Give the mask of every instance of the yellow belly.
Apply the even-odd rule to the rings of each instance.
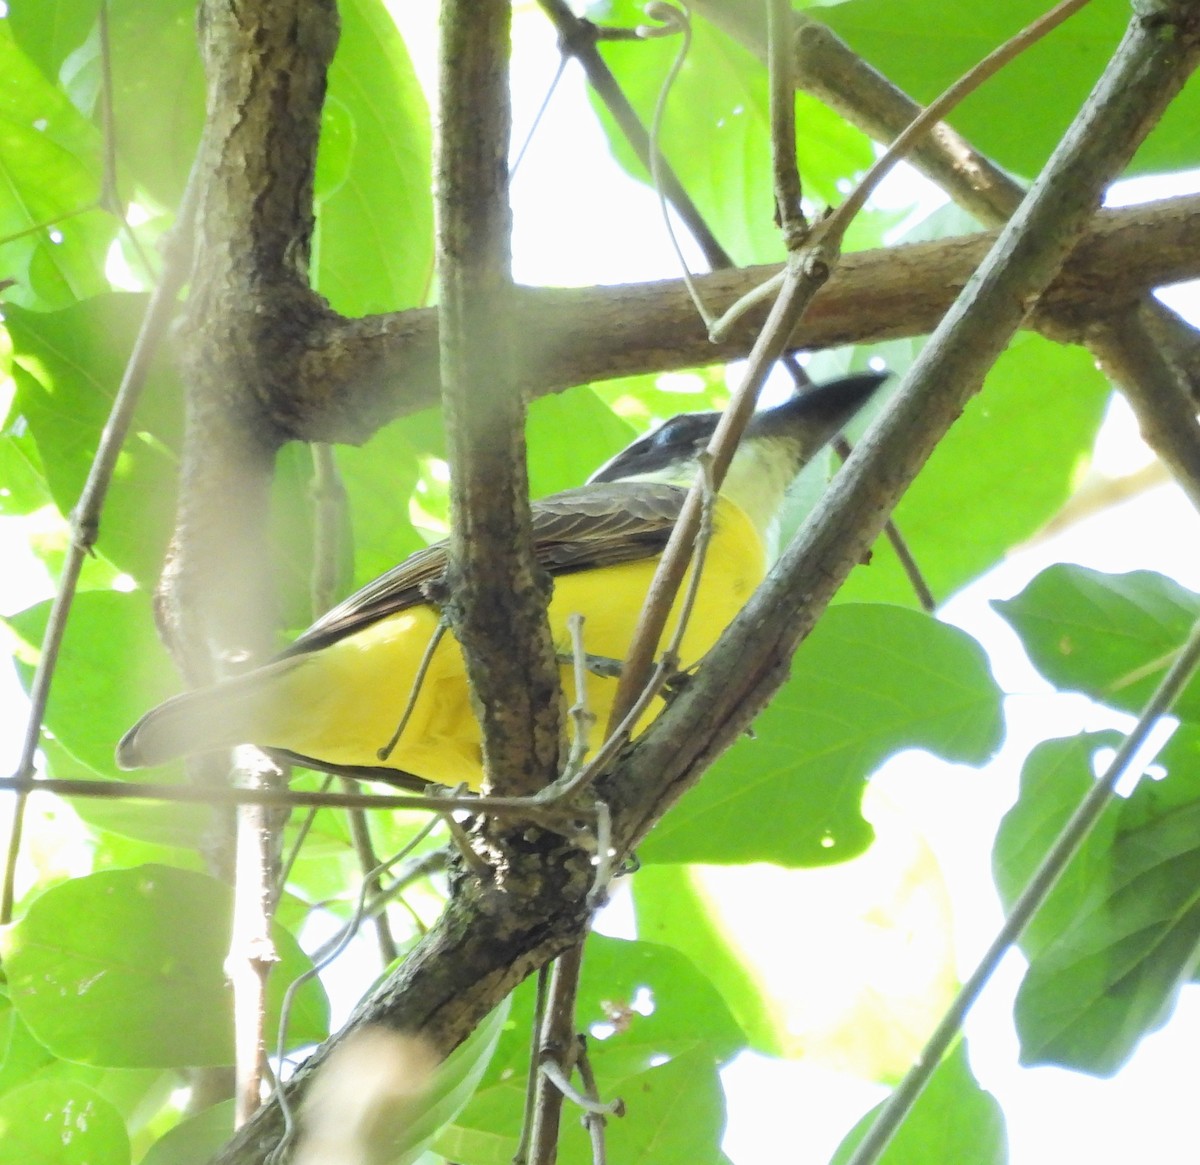
[[[391,739],[413,692],[421,659],[435,631],[439,617],[431,607],[422,605],[389,617],[316,652],[289,660],[275,675],[256,714],[255,744],[282,749],[334,765],[397,768],[445,785],[464,783],[476,790],[482,781],[480,732],[470,706],[463,659],[458,643],[447,633],[434,653],[405,729],[387,761],[380,761],[379,750]],[[572,650],[566,621],[573,612],[584,615],[583,644],[589,655],[623,660],[658,558],[558,576],[548,614],[557,653],[568,661]],[[714,530],[696,600],[680,649],[681,666],[693,666],[708,650],[760,582],[766,569],[763,546],[755,526],[732,502],[720,498],[714,517]],[[616,680],[588,674],[587,709],[597,717],[589,752],[598,745],[616,690]],[[559,670],[568,704],[577,699],[569,661]],[[682,597],[677,600],[667,632],[674,628]],[[653,707],[639,725],[640,732],[658,712]]]

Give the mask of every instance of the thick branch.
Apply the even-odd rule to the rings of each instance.
[[[497,794],[518,795],[542,789],[557,773],[560,695],[553,649],[545,613],[547,582],[533,558],[524,437],[525,406],[514,356],[507,159],[510,129],[508,67],[511,12],[507,0],[448,0],[443,9],[441,52],[441,129],[437,193],[442,397],[451,470],[451,534],[445,610],[464,652],[482,731],[486,774]]]
[[[180,361],[187,390],[188,415],[176,532],[163,582],[160,609],[174,655],[194,683],[269,648],[272,609],[269,562],[264,561],[274,453],[289,426],[284,407],[296,382],[306,334],[325,311],[307,287],[307,260],[312,228],[312,178],[326,74],[339,29],[332,0],[289,0],[233,5],[224,0],[210,0],[201,7],[202,48],[209,90],[209,114],[196,163],[198,182],[192,286],[180,330]],[[233,563],[240,585],[227,585]]]
[[[577,289],[518,288],[512,322],[528,356],[521,382],[533,396],[598,379],[690,367],[746,356],[766,312],[750,312],[721,344],[711,344],[680,279],[639,284]],[[309,411],[292,435],[306,439],[361,442],[387,420],[437,403],[437,309],[429,308],[351,320],[330,319],[311,340],[301,383]],[[997,237],[994,231],[937,242],[878,249],[844,256],[831,280],[821,289],[792,340],[795,347],[815,349],[931,333]],[[1054,337],[1081,340],[1095,315],[1135,301],[1149,288],[1200,277],[1200,253],[1195,246],[1200,195],[1100,212],[1057,279],[1040,296],[1027,326],[1050,328],[1043,313],[1055,313]],[[715,305],[729,305],[780,269],[773,265],[696,276],[703,295]],[[1193,385],[1200,385],[1200,359],[1186,367]]]

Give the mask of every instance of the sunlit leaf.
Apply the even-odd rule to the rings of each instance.
[[[0,177],[0,272],[15,283],[5,291],[5,302],[43,309],[65,307],[104,288],[104,255],[118,225],[113,217],[94,208],[99,197],[102,167],[100,136],[15,44],[6,21],[0,23]]]
[[[1123,0],[1104,0],[1085,6],[1064,25],[1015,58],[955,110],[950,120],[974,145],[1007,168],[1028,176],[1038,173],[1116,49],[1133,13]],[[917,100],[926,104],[997,46],[1043,14],[1050,7],[1042,0],[1011,0],[1005,4],[964,5],[952,0],[852,0],[820,10],[819,15],[864,58]],[[1135,158],[1131,171],[1145,173],[1195,165],[1194,129],[1200,102],[1200,87],[1193,82],[1175,102]]]
[[[1200,613],[1200,596],[1159,574],[1140,570],[1115,576],[1075,565],[1057,564],[1043,571],[1016,598],[993,601],[993,606],[1015,628],[1033,662],[1051,682],[1065,689],[1079,690],[1110,705],[1132,713],[1139,712],[1168,669]],[[1193,681],[1175,704],[1175,715],[1200,721],[1200,685]]]
[[[116,1109],[95,1092],[80,1083],[62,1081],[38,1081],[0,1096],[0,1165],[31,1165],[34,1161],[58,1165],[129,1165],[130,1147],[124,1122]]]
[[[94,298],[57,313],[34,313],[12,308],[6,321],[13,338],[18,405],[36,442],[54,500],[64,515],[75,507],[83,490],[146,304],[141,296],[113,295]],[[102,520],[98,552],[151,590],[160,570],[173,514],[180,416],[177,385],[164,359],[154,364],[133,429],[117,461]]]
[[[959,1044],[936,1069],[925,1089],[878,1160],[883,1165],[940,1165],[952,1161],[969,1161],[974,1165],[1005,1165],[1008,1161],[1007,1138],[1003,1113],[994,1096],[979,1085],[970,1069],[964,1045]],[[831,1165],[845,1165],[880,1112],[878,1107],[867,1114],[844,1140],[832,1159]]]
[[[950,760],[978,764],[987,759],[1001,742],[1000,696],[981,649],[971,637],[928,616],[886,605],[846,604],[832,608],[795,655],[791,679],[756,721],[754,738],[737,742],[658,825],[639,850],[642,860],[696,862],[772,861],[790,866],[827,864],[853,857],[868,845],[873,833],[859,811],[866,778],[888,755],[906,748],[926,748]]]
[[[1084,350],[1056,345],[1037,336],[1022,334],[1010,346],[990,372],[980,394],[973,398],[895,509],[894,519],[938,603],[1001,559],[1010,548],[1035,534],[1066,501],[1086,466],[1111,390]],[[914,592],[890,546],[881,537],[874,546],[869,564],[854,571],[840,593],[841,599],[915,603]]]
[[[232,1064],[232,997],[223,964],[227,954],[231,904],[229,888],[204,875],[162,866],[108,871],[62,883],[43,893],[3,939],[13,1005],[36,1037],[58,1055],[85,1063],[125,1067]],[[327,1035],[327,1003],[318,981],[310,980],[298,993],[289,1017],[288,1044],[293,1047]],[[272,1028],[276,1025],[284,990],[309,964],[293,939],[277,927],[273,935],[280,957],[268,993]]]
[[[376,0],[343,0],[338,6],[341,23],[340,41],[330,72],[316,176],[318,223],[314,244],[315,285],[339,311],[355,316],[421,305],[426,300],[432,279],[433,219],[431,168],[431,130],[428,110],[406,49],[386,8]]]
[[[1015,1011],[1023,1064],[1055,1063],[1105,1076],[1119,1069],[1145,1033],[1157,1029],[1170,1015],[1180,986],[1192,973],[1200,943],[1200,783],[1195,764],[1200,736],[1193,728],[1179,733],[1160,758],[1168,772],[1161,781],[1143,780],[1130,796],[1110,804],[1021,940],[1031,962],[1017,995]],[[1093,754],[1117,741],[1112,733],[1046,742],[1032,752],[1023,770],[1021,797],[1000,826],[994,858],[997,883],[1010,905],[1092,784]]]

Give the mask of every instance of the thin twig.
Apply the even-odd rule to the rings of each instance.
[[[615,30],[606,30],[576,16],[564,0],[537,0],[540,6],[554,25],[559,35],[561,51],[580,62],[592,87],[647,172],[651,171],[651,148],[649,134],[596,47],[596,39],[631,39],[625,34],[631,31],[633,38],[644,39],[644,30],[623,30],[620,38],[608,35]],[[660,158],[657,163],[662,187],[676,212],[687,227],[710,266],[716,268],[733,266],[732,259],[719,243],[665,158]]]
[[[596,715],[589,710],[587,695],[588,665],[583,633],[585,618],[581,613],[573,612],[567,617],[567,627],[572,643],[573,682],[575,690],[575,700],[568,710],[568,717],[572,722],[574,730],[567,762],[564,768],[564,775],[573,774],[579,770],[589,749],[590,733],[596,721]]]
[[[367,891],[377,897],[383,892],[379,872],[380,863],[372,843],[367,816],[362,809],[350,809],[347,814],[353,848],[358,859],[361,876]],[[388,967],[398,956],[398,948],[391,931],[386,912],[382,911],[371,916],[382,967]],[[351,778],[342,778],[343,785],[347,792],[358,792],[358,782]]]
[[[834,256],[826,254],[820,242],[790,255],[785,278],[778,296],[748,358],[743,381],[720,420],[706,451],[711,460],[708,477],[700,472],[681,511],[655,573],[624,665],[610,721],[622,719],[635,702],[652,669],[652,662],[668,616],[688,566],[699,527],[706,492],[719,491],[737,444],[754,410],[758,395],[772,367],[784,350],[799,317],[829,273]]]
[[[955,82],[919,114],[892,142],[834,214],[820,225],[827,238],[835,239],[839,245],[850,223],[891,169],[911,151],[919,139],[923,137],[967,96],[974,92],[1001,69],[1089,3],[1092,0],[1061,0],[1061,2],[994,50]]]
[[[536,797],[539,803],[549,805],[569,803],[577,793],[588,786],[630,738],[644,714],[678,669],[680,650],[697,598],[713,530],[713,516],[717,496],[712,471],[712,458],[704,451],[698,458],[699,477],[703,484],[702,508],[693,557],[694,564],[670,641],[658,660],[655,669],[632,706],[615,722],[615,713],[610,718],[602,746],[582,770],[572,775],[571,770]]]
[[[808,225],[802,210],[802,187],[797,165],[795,110],[796,99],[793,69],[794,12],[790,0],[767,0],[769,111],[776,210],[776,220],[782,232],[785,246],[790,252],[800,246],[808,232]]]
[[[711,311],[705,305],[677,237],[669,210],[663,172],[663,156],[660,144],[662,126],[670,93],[690,50],[692,35],[691,24],[686,12],[660,0],[646,5],[646,15],[662,22],[662,35],[679,34],[680,45],[661,84],[653,112],[649,133],[649,154],[651,183],[658,199],[663,224],[678,264],[681,276],[699,316],[708,325],[713,318]],[[651,28],[639,29],[646,36],[652,35]]]
[[[513,1165],[526,1165],[533,1128],[540,1077],[540,1058],[541,1036],[544,1023],[549,992],[550,964],[542,964],[537,973],[534,1007],[530,1031],[530,1047],[521,1130],[517,1148],[512,1159]]]
[[[540,1032],[537,1061],[539,1067],[530,1141],[530,1165],[549,1165],[556,1160],[558,1138],[564,1094],[556,1085],[545,1069],[551,1062],[567,1073],[573,1065],[576,1026],[575,1019],[576,998],[582,969],[583,945],[582,941],[563,953],[555,962],[551,978],[545,1017]]]
[[[427,926],[403,897],[404,890],[420,879],[446,868],[447,848],[439,848],[409,860],[403,870],[396,875],[395,879],[377,894],[367,899],[362,912],[362,918],[372,918],[394,902],[398,902],[407,909],[417,934],[424,934]],[[323,963],[330,951],[340,943],[344,932],[344,927],[311,952],[314,963]]]
[[[575,1088],[568,1079],[564,1070],[556,1061],[546,1060],[540,1066],[540,1071],[566,1099],[575,1104],[589,1114],[604,1115],[615,1115],[620,1107],[620,1101],[604,1102],[590,1098]]]
[[[932,613],[936,610],[937,602],[907,543],[893,519],[889,517],[884,527],[884,533],[922,609],[928,613]],[[849,442],[843,437],[837,437],[832,445],[843,463],[851,456],[853,449]]]
[[[558,66],[519,150],[510,168],[510,180],[515,176],[537,131],[565,71],[567,60],[566,54],[560,56]]]
[[[305,840],[315,821],[319,806],[310,806],[297,830],[291,849],[283,860],[276,882],[270,912],[274,914],[285,890],[288,880],[301,852]],[[328,773],[323,779],[319,790],[324,793],[331,787],[334,777]]]
[[[386,744],[377,750],[377,758],[382,762],[386,762],[398,744],[414,710],[435,652],[448,628],[448,621],[443,615],[439,620],[421,658],[403,710],[393,734]]]
[[[919,113],[878,158],[847,198],[828,218],[822,220],[813,227],[812,236],[820,241],[830,255],[838,255],[848,227],[885,177],[950,111],[1003,67],[1092,0],[1063,0],[1058,5],[991,52]],[[710,338],[721,340],[743,312],[756,301],[753,292],[742,297],[710,329]]]
[[[605,1138],[606,1115],[625,1116],[625,1106],[622,1099],[616,1097],[608,1106],[608,1113],[587,1111],[583,1119],[592,1140],[593,1165],[605,1165],[607,1158]],[[591,1065],[586,1036],[582,1032],[578,1036],[577,1064],[584,1087],[585,1095],[593,1101],[598,1102],[599,1092],[596,1079]]]
[[[66,552],[56,594],[52,603],[29,696],[29,709],[22,747],[15,772],[18,778],[31,779],[35,769],[34,761],[66,623],[83,566],[98,538],[101,512],[117,462],[153,358],[167,330],[179,290],[186,278],[191,254],[191,223],[197,183],[192,173],[166,251],[162,274],[150,298],[79,500],[70,517],[71,539]],[[20,793],[15,803],[0,899],[0,926],[12,921],[16,862],[22,838],[25,795]]]
[[[1136,724],[1120,746],[1102,777],[1090,788],[1031,877],[978,966],[959,991],[911,1069],[888,1100],[847,1165],[872,1165],[878,1158],[911,1109],[960,1030],[966,1016],[1011,946],[1016,943],[1114,797],[1116,788],[1135,754],[1139,751],[1162,716],[1169,711],[1200,665],[1200,621],[1196,623],[1171,667],[1150,698]]]

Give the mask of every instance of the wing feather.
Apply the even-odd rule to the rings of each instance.
[[[662,552],[686,497],[686,490],[666,484],[642,482],[619,482],[587,485],[552,495],[531,504],[535,557],[552,576],[595,567],[639,560]],[[424,588],[445,574],[448,546],[444,540],[419,551],[368,584],[321,617],[281,654],[288,656],[316,650],[356,632],[378,620],[428,601]]]

